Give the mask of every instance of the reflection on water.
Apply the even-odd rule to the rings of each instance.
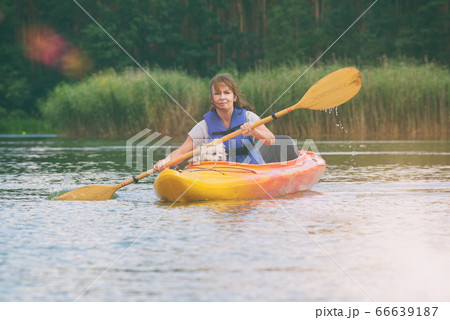
[[[114,200],[93,202],[62,202],[45,200],[49,193],[91,184],[116,184],[137,173],[125,165],[125,142],[57,139],[3,139],[0,144],[0,301],[72,301],[80,297],[80,301],[369,301],[373,298],[379,301],[448,301],[450,297],[450,227],[449,199],[450,185],[450,143],[445,141],[390,141],[316,142],[317,147],[327,161],[327,168],[322,180],[311,191],[270,200],[207,201],[173,204],[157,200],[152,187],[155,176],[121,189]],[[109,266],[110,270],[83,295],[82,294]],[[125,250],[124,256],[113,264]]]

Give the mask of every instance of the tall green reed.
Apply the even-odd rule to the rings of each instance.
[[[65,130],[67,135],[71,137],[87,137],[120,138],[128,137],[145,128],[162,132],[167,135],[180,136],[185,134],[185,128],[196,124],[186,113],[196,118],[201,117],[201,110],[207,108],[208,100],[203,98],[208,92],[205,80],[191,77],[181,72],[156,70],[152,75],[156,82],[142,72],[130,69],[119,74],[112,70],[97,74],[77,84],[63,84],[58,86],[40,106],[43,115],[51,121],[54,126]],[[160,88],[157,83],[169,93],[171,97]],[[187,113],[183,112],[177,104],[181,105]]]
[[[151,70],[151,74],[165,90],[161,88],[143,72],[130,69],[118,74],[112,70],[97,74],[77,84],[63,84],[57,87],[41,106],[42,114],[57,127],[65,130],[68,136],[83,137],[127,138],[145,128],[160,132],[166,135],[182,139],[195,123],[187,114],[188,113],[198,122],[209,109],[208,79],[193,77],[178,71]],[[299,110],[267,125],[277,134],[287,134],[296,138],[343,139],[448,138],[450,75],[448,69],[432,64],[417,65],[413,63],[388,61],[379,66],[359,68],[364,78],[362,89],[356,97],[342,106],[326,111]],[[322,77],[344,66],[340,64],[322,64],[307,71],[308,65],[293,64],[270,69],[262,69],[235,76],[242,91],[256,108],[257,114],[266,116],[297,103],[311,86]]]

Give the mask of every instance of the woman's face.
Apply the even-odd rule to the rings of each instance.
[[[229,111],[227,110],[233,109],[233,102],[236,101],[236,97],[233,92],[225,83],[221,82],[217,83],[216,84],[216,85],[212,87],[211,94],[212,96],[210,97],[211,101],[218,110]]]

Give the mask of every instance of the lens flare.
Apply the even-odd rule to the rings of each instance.
[[[81,77],[88,72],[92,65],[90,59],[78,48],[74,46],[55,31],[52,28],[44,26],[45,27],[30,28],[26,33],[24,40],[26,56],[30,59],[41,63],[45,65],[59,70],[69,77]]]
[[[92,65],[91,61],[84,52],[82,52],[79,48],[73,47],[64,53],[61,58],[61,67],[65,75],[72,77],[80,78],[84,75],[91,69]]]

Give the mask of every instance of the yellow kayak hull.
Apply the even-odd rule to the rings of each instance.
[[[154,189],[157,196],[163,201],[178,201],[183,202],[205,200],[238,199],[256,199],[277,197],[308,190],[319,181],[326,167],[325,161],[313,152],[299,151],[299,158],[282,163],[273,163],[258,165],[229,162],[215,162],[211,161],[189,166],[181,171],[166,169],[161,172],[154,183]]]

